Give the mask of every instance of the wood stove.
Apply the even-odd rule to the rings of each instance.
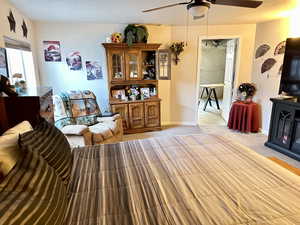
[[[287,99],[279,98],[272,98],[271,100],[273,103],[271,119],[268,140],[265,145],[273,149],[289,156],[295,159],[300,161],[300,104],[297,99],[291,98]]]

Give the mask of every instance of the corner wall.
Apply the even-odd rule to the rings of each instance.
[[[191,26],[189,29],[188,45],[180,57],[182,59],[177,66],[173,65],[172,68],[172,75],[171,88],[172,92],[171,97],[172,98],[171,105],[171,121],[178,124],[195,125],[197,122],[197,89],[198,91],[197,82],[198,47],[199,37],[203,38],[207,38],[206,30],[206,26]],[[243,82],[251,80],[252,62],[255,37],[256,24],[244,24],[242,25],[219,25],[209,26],[209,32],[208,36],[216,39],[229,38],[240,38],[240,45],[239,49],[240,61],[237,62],[239,68],[236,74],[237,78],[237,83]],[[186,37],[186,28],[183,26],[172,27],[172,41],[184,41]]]
[[[34,59],[35,65],[36,79],[38,85],[39,82],[38,69],[36,57],[35,39],[34,38],[35,33],[34,28],[32,22],[28,17],[23,14],[18,10],[10,3],[6,0],[0,0],[0,47],[4,47],[4,43],[3,36],[6,36],[13,39],[25,42],[30,43]],[[16,23],[16,32],[11,32],[10,29],[9,23],[7,17],[9,14],[10,10],[12,10]],[[27,26],[28,32],[28,36],[27,38],[23,37],[23,33],[22,28],[23,18]]]
[[[260,104],[261,108],[261,126],[263,134],[267,134],[269,130],[270,121],[272,109],[272,104],[269,98],[277,97],[278,95],[281,75],[279,69],[283,62],[283,54],[274,56],[274,51],[278,43],[282,41],[286,40],[289,32],[289,19],[283,19],[264,23],[257,24],[255,45],[254,50],[256,51],[257,48],[263,44],[268,44],[271,48],[265,55],[257,59],[253,58],[253,65],[252,82],[256,84],[257,90],[254,100]],[[261,73],[261,68],[264,61],[269,58],[273,58],[276,60],[276,64],[268,71],[264,73]]]

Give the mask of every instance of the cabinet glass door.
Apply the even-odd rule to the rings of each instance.
[[[136,80],[140,79],[140,74],[139,55],[139,51],[134,51],[134,50],[132,51],[128,51],[126,54],[126,66],[127,80]]]
[[[294,126],[294,120],[293,122],[294,115],[294,111],[290,108],[284,105],[279,104],[277,110],[276,119],[277,123],[276,123],[274,132],[273,137],[273,141],[277,144],[283,147],[288,148],[290,147],[292,130]]]
[[[121,51],[112,51],[111,54],[111,72],[112,80],[125,80],[123,64],[124,60],[124,53]]]

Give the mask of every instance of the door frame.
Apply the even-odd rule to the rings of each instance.
[[[195,108],[195,113],[196,111],[195,120],[197,125],[201,125],[199,124],[198,123],[198,111],[199,107],[198,106],[198,102],[200,95],[200,87],[199,85],[200,83],[201,71],[202,49],[202,41],[205,40],[211,40],[226,39],[230,40],[231,39],[237,39],[237,46],[235,62],[235,73],[233,85],[234,90],[238,86],[237,81],[239,76],[240,66],[240,60],[242,44],[242,40],[241,36],[237,35],[223,35],[203,36],[202,35],[198,37],[198,41],[197,62],[197,71],[196,86],[196,90],[195,97],[196,95]]]

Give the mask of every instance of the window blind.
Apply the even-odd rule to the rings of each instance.
[[[17,49],[27,51],[31,51],[31,47],[29,43],[25,42],[12,39],[8,37],[5,37],[4,35],[4,39],[5,47],[8,48]]]

